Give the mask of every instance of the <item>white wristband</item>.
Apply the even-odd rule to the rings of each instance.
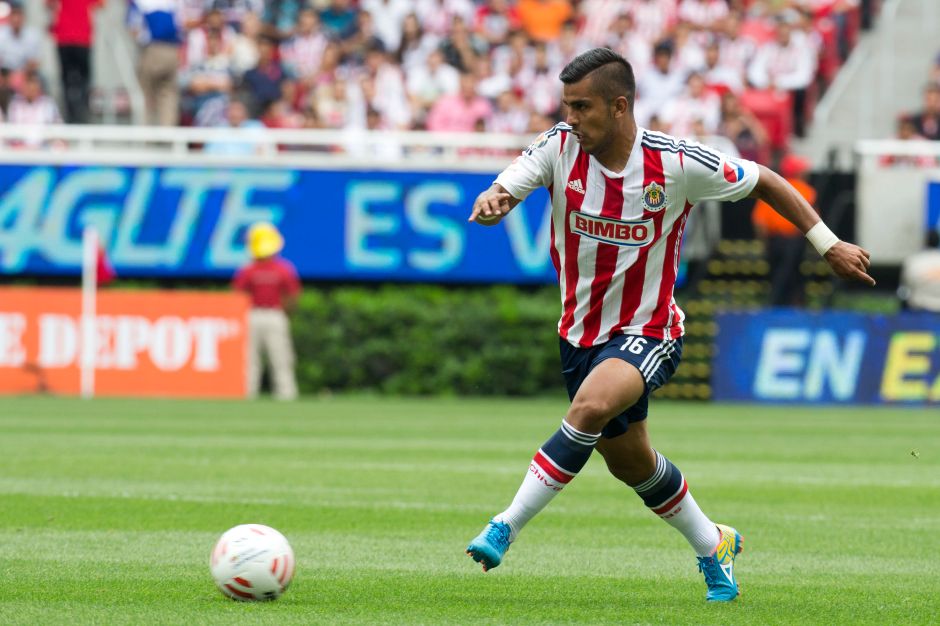
[[[811,228],[810,230],[806,232],[805,236],[821,256],[825,256],[830,248],[840,241],[838,237],[821,221]]]

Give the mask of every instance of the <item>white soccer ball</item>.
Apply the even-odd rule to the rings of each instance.
[[[276,599],[285,591],[292,579],[295,565],[294,554],[286,538],[278,531],[268,526],[257,524],[242,524],[234,527],[224,533],[213,548],[210,558],[210,570],[217,585],[223,594],[235,600],[248,601]]]

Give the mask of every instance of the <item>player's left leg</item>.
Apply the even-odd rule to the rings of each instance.
[[[707,600],[725,601],[734,599],[738,594],[738,586],[733,573],[734,561],[742,546],[742,539],[735,529],[713,523],[704,513],[695,500],[680,470],[670,461],[651,446],[645,421],[631,422],[626,432],[614,438],[601,440],[596,448],[603,456],[611,473],[636,491],[650,509],[685,537],[699,557],[699,568],[704,573],[708,589]]]

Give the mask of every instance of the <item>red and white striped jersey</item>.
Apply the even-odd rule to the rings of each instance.
[[[639,128],[626,168],[620,172],[610,171],[583,150],[567,124],[559,124],[540,136],[495,180],[515,198],[524,199],[539,186],[547,187],[552,199],[551,259],[558,274],[562,304],[559,335],[573,345],[584,347],[600,345],[616,334],[643,335],[667,339],[682,336],[684,315],[673,298],[683,231],[693,204],[705,199],[738,200],[749,194],[757,183],[758,165],[750,160],[732,159],[702,144]]]

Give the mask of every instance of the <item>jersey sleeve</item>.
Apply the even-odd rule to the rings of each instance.
[[[680,144],[680,156],[682,160],[686,183],[687,200],[692,204],[705,200],[721,200],[736,201],[749,195],[756,185],[759,174],[758,165],[752,161],[740,158],[732,158],[721,152],[692,141],[685,141]]]
[[[495,182],[500,185],[515,198],[523,200],[533,191],[540,187],[547,187],[552,184],[554,167],[562,148],[563,136],[569,129],[568,125],[559,124],[537,137],[534,142],[499,175]]]

